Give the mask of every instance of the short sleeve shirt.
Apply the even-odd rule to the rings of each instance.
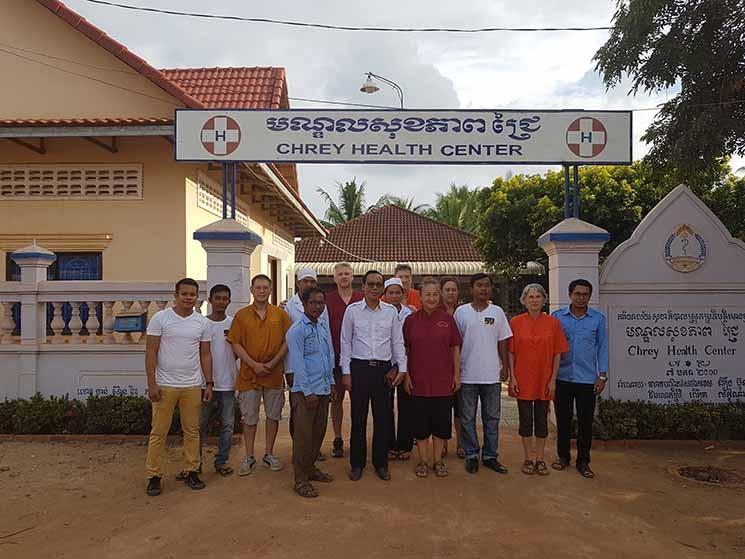
[[[237,373],[237,361],[232,349],[231,345],[227,340],[227,335],[233,322],[233,316],[227,315],[223,321],[213,321],[207,317],[209,328],[211,343],[212,363],[214,387],[214,391],[231,391],[235,389]]]
[[[514,374],[518,383],[519,393],[511,395],[524,400],[548,400],[546,389],[552,375],[553,360],[555,355],[568,351],[568,344],[560,323],[557,319],[546,314],[542,314],[536,319],[532,319],[527,312],[511,318],[510,324],[513,334],[508,350],[514,355]]]
[[[269,304],[264,319],[260,318],[253,303],[236,313],[227,338],[230,343],[239,343],[252,359],[258,362],[268,362],[278,353],[285,341],[285,335],[291,324],[290,318],[286,312],[277,306]],[[284,388],[284,360],[280,360],[272,370],[270,375],[262,377],[257,377],[254,371],[247,363],[241,362],[235,389],[241,391],[254,390],[258,388]]]
[[[465,384],[491,384],[500,382],[500,374],[501,366],[497,346],[498,342],[509,339],[512,334],[506,315],[500,307],[491,303],[484,309],[478,312],[471,303],[462,305],[456,309],[454,317],[463,341],[461,353],[461,382]]]
[[[454,372],[452,350],[461,344],[461,337],[454,319],[445,311],[436,309],[431,315],[422,310],[416,312],[407,317],[403,325],[404,339],[408,357],[408,372],[411,377],[414,396],[429,397],[451,396]]]
[[[147,335],[160,337],[160,342],[156,365],[156,382],[159,386],[183,388],[188,387],[200,386],[202,381],[202,374],[200,358],[200,342],[210,342],[209,324],[206,318],[196,312],[192,312],[188,317],[181,317],[171,307],[155,313],[147,326]]]

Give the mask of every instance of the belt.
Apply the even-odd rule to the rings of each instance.
[[[371,360],[366,360],[353,358],[351,361],[354,362],[366,364],[367,366],[375,368],[380,367],[386,367],[390,368],[391,364],[391,361]]]

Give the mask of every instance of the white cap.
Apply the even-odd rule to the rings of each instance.
[[[399,286],[403,291],[403,285],[401,279],[399,278],[394,277],[389,279],[384,282],[384,292],[390,285],[395,285]]]
[[[311,268],[303,268],[297,272],[297,282],[307,278],[311,278],[317,281],[317,275],[316,271]]]

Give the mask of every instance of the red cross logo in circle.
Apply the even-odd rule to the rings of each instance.
[[[601,121],[595,118],[589,117],[582,117],[573,121],[567,129],[566,136],[566,142],[568,147],[573,154],[579,157],[586,158],[591,158],[600,154],[604,149],[607,143],[607,132],[605,127]]]
[[[239,124],[233,119],[224,115],[212,117],[206,121],[201,130],[201,142],[205,149],[211,154],[217,156],[226,156],[235,151],[240,143],[241,137],[241,130]]]

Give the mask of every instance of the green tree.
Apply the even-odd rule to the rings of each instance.
[[[471,233],[475,233],[477,227],[479,207],[479,191],[470,189],[467,185],[459,186],[452,184],[446,193],[438,193],[434,206],[425,212],[428,217]]]
[[[642,138],[653,146],[646,159],[681,182],[686,182],[699,194],[694,176],[708,173],[726,157],[734,153],[745,155],[745,25],[745,2],[741,0],[618,0],[612,31],[608,40],[596,53],[594,59],[607,87],[616,87],[627,74],[632,80],[631,93],[660,91],[680,84],[681,92],[665,103]]]
[[[387,205],[392,205],[417,213],[426,213],[430,206],[426,204],[415,204],[414,197],[406,198],[388,194],[385,194],[379,199],[373,207],[378,208]]]
[[[363,180],[358,186],[355,177],[350,181],[336,183],[337,195],[336,202],[333,197],[322,188],[318,188],[317,193],[327,202],[327,207],[322,222],[325,227],[333,227],[354,219],[362,215],[365,207],[365,190],[366,184]]]

